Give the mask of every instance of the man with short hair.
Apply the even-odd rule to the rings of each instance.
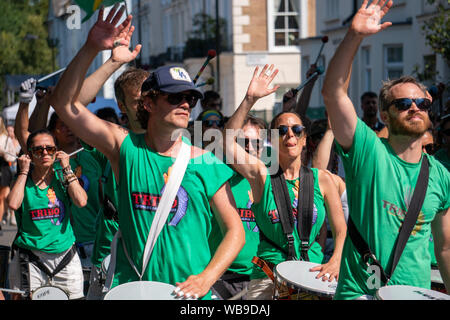
[[[377,115],[378,113],[378,97],[376,93],[369,91],[364,93],[361,97],[361,108],[363,112],[363,116],[362,119],[365,123],[368,126],[377,133],[381,131],[385,126],[382,122],[380,122]]]
[[[245,242],[243,229],[228,182],[234,173],[211,153],[195,147],[189,146],[190,159],[175,201],[151,254],[146,267],[142,267],[145,246],[163,191],[172,172],[174,162],[185,144],[190,145],[181,135],[179,130],[187,127],[191,110],[202,95],[183,68],[171,66],[160,67],[142,85],[142,98],[138,106],[137,118],[146,132],[139,135],[129,132],[118,125],[101,120],[88,111],[78,99],[79,90],[89,67],[96,55],[103,50],[107,50],[119,45],[128,46],[130,42],[120,36],[121,32],[131,26],[131,16],[127,17],[123,23],[116,27],[124,11],[123,6],[118,12],[115,6],[104,21],[101,7],[98,20],[91,29],[86,42],[64,72],[51,98],[51,103],[56,111],[81,139],[104,154],[109,160],[119,187],[118,192],[121,197],[118,210],[121,240],[117,242],[117,255],[113,286],[137,280],[158,281],[178,286],[177,294],[181,297],[210,298],[210,288],[236,257]],[[212,257],[207,240],[213,218],[218,219],[225,237]]]
[[[329,64],[322,91],[331,125],[345,169],[349,208],[349,232],[356,230],[362,238],[347,237],[345,242],[335,299],[358,299],[365,295],[374,296],[379,286],[392,285],[406,285],[430,289],[431,264],[428,249],[429,239],[432,231],[435,243],[435,252],[440,271],[446,287],[450,290],[450,177],[448,171],[432,157],[422,152],[422,137],[430,125],[428,111],[431,105],[425,88],[412,77],[405,77],[385,83],[380,93],[380,113],[389,130],[389,139],[381,139],[357,116],[354,106],[348,95],[348,89],[353,60],[364,38],[377,33],[393,24],[389,22],[379,23],[393,5],[392,0],[375,0],[369,5],[369,1],[365,0],[355,16],[347,33]],[[429,178],[426,195],[417,220],[401,255],[396,268],[392,274],[395,246],[415,189],[422,163],[426,157],[429,163]],[[366,242],[376,259],[360,253],[361,238]],[[382,270],[387,271],[387,281],[383,280]]]
[[[220,94],[215,91],[211,90],[204,92],[204,96],[201,100],[201,105],[204,111],[205,110],[210,110],[210,109],[214,110],[221,111],[222,107],[222,101],[220,95]]]

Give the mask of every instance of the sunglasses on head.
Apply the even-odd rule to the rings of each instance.
[[[419,109],[423,111],[429,111],[431,107],[431,102],[429,99],[425,98],[418,98],[414,99],[406,98],[399,98],[401,99],[396,99],[392,101],[390,105],[394,105],[398,110],[403,111],[407,110],[411,108],[413,101]]]
[[[210,128],[214,126],[214,125],[220,128],[222,128],[224,125],[224,121],[222,120],[204,120],[203,123],[206,126],[204,127]]]
[[[280,125],[278,128],[280,136],[284,136],[288,133],[289,127],[297,137],[300,137],[305,128],[305,127],[301,125],[297,125],[291,126]]]
[[[191,93],[162,93],[167,96],[167,101],[172,105],[179,105],[183,100],[187,102],[188,103],[190,108],[194,108],[195,107],[197,103],[199,98],[195,95]]]
[[[48,155],[53,156],[56,152],[57,149],[56,146],[35,146],[30,148],[31,153],[36,157],[39,158],[43,157],[44,150],[46,150]]]

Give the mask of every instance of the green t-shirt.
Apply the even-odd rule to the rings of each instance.
[[[104,206],[100,202],[100,208],[97,217],[97,228],[91,261],[96,267],[100,268],[103,260],[107,256],[111,253],[111,242],[118,229],[118,222],[112,219],[107,218],[104,213]],[[86,151],[89,152],[98,163],[101,169],[102,174],[101,178],[103,191],[104,195],[108,197],[114,205],[117,210],[118,206],[118,199],[117,188],[114,173],[107,158],[100,152],[97,149],[93,148],[82,142],[82,144]]]
[[[75,241],[74,234],[70,222],[70,211],[74,207],[69,197],[65,192],[60,182],[54,177],[48,187],[42,190],[40,190],[29,176],[24,189],[24,198],[20,210],[15,211],[18,228],[18,236],[14,243],[19,247],[31,250],[36,250],[53,254],[61,253],[69,249]]]
[[[398,234],[414,190],[420,170],[421,163],[408,163],[398,157],[386,139],[379,139],[373,131],[358,119],[352,147],[347,153],[337,143],[337,148],[343,160],[346,176],[346,183],[348,196],[349,214],[357,228],[387,273],[391,270],[394,249]],[[429,158],[430,168],[429,183],[424,203],[417,222],[404,250],[389,285],[408,285],[430,289],[430,275],[431,263],[428,249],[432,221],[438,213],[450,206],[450,177],[448,171],[431,156],[423,154]],[[344,245],[339,278],[335,299],[355,299],[364,294],[375,295],[376,288],[375,273],[367,268],[348,236]]]
[[[245,245],[229,268],[228,270],[240,274],[250,275],[252,273],[253,263],[251,262],[252,258],[256,255],[259,242],[259,231],[254,214],[251,208],[253,202],[253,198],[251,188],[249,182],[237,172],[230,181],[230,185],[245,232]],[[214,218],[213,220],[212,229],[210,239],[210,244],[211,252],[213,255],[223,238],[223,235],[217,222]]]
[[[207,153],[190,160],[167,221],[159,235],[142,280],[163,282],[174,285],[178,282],[184,282],[188,276],[201,273],[211,260],[211,255],[208,243],[213,215],[209,202],[217,191],[233,176],[233,171],[211,153]],[[125,256],[122,243],[125,243],[129,256],[140,273],[142,268],[143,252],[155,213],[171,168],[175,162],[174,158],[163,156],[152,150],[147,146],[143,134],[139,135],[130,132],[123,142],[120,149],[120,176],[118,190],[121,198],[119,202],[119,225],[123,241],[118,241],[116,267],[113,286],[138,279],[137,275]],[[185,139],[186,143],[191,144]]]
[[[259,203],[254,203],[251,208],[255,214],[257,224],[265,237],[278,246],[277,248],[269,242],[262,239],[258,247],[257,256],[276,265],[287,260],[288,243],[285,235],[283,231],[281,222],[276,205],[275,198],[273,193],[271,179],[268,171],[262,197]],[[314,179],[314,190],[313,223],[310,236],[308,255],[310,262],[322,263],[323,257],[322,247],[315,240],[325,220],[326,211],[322,194],[320,190],[318,179],[318,169],[312,168]],[[286,180],[293,211],[295,224],[293,233],[296,256],[300,259],[300,240],[297,228],[297,213],[299,178],[292,180]],[[266,277],[265,273],[258,267],[254,266],[251,278],[256,279]],[[283,248],[282,252],[279,248]]]
[[[76,207],[74,206],[72,213],[72,224],[77,243],[94,242],[96,234],[96,228],[97,216],[100,208],[100,204],[98,194],[98,185],[102,172],[99,165],[89,152],[83,150],[76,155],[76,158],[70,159],[70,164],[74,173],[78,178],[79,182],[86,192],[88,197],[87,205],[81,208]]]
[[[450,158],[446,149],[439,149],[434,155],[435,158],[450,171]]]

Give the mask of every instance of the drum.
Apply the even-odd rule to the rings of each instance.
[[[377,290],[375,298],[377,300],[450,300],[450,296],[443,293],[432,290],[417,287],[401,285],[384,286]]]
[[[105,295],[104,300],[179,300],[174,291],[176,287],[172,285],[164,283],[151,281],[136,281],[119,285],[113,288]]]
[[[65,291],[58,287],[52,286],[42,286],[33,291],[31,296],[31,300],[69,300],[69,296],[68,295]]]
[[[274,300],[331,300],[335,294],[337,283],[334,279],[332,282],[322,280],[322,278],[316,280],[316,277],[319,272],[311,272],[308,270],[321,264],[303,261],[286,261],[276,265],[273,271],[275,280]]]
[[[442,278],[438,269],[432,269],[431,272],[431,289],[437,291],[447,294],[447,292]]]

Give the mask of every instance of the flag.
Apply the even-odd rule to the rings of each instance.
[[[126,2],[123,0],[75,0],[75,2],[82,10],[86,12],[86,16],[83,18],[82,22],[84,22],[88,20],[102,4],[105,7],[111,6],[117,3],[122,2]]]

